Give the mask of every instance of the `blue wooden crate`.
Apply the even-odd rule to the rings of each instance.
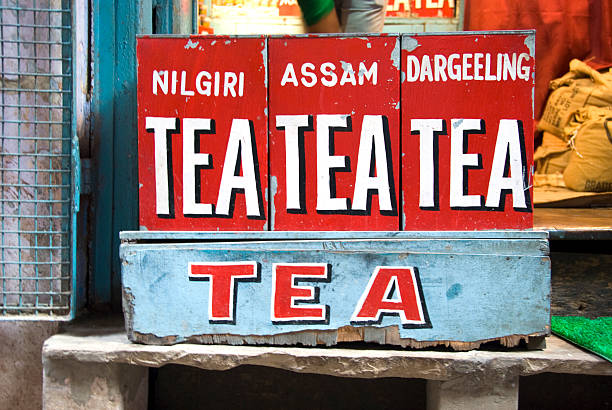
[[[129,340],[152,344],[196,343],[333,345],[345,341],[361,341],[404,346],[421,347],[445,344],[458,349],[476,348],[485,341],[500,340],[504,345],[513,346],[523,339],[548,335],[550,331],[550,265],[547,233],[531,231],[445,232],[148,232],[122,232],[121,249],[124,309]],[[229,270],[243,274],[223,283],[216,269]],[[211,290],[213,276],[216,283],[214,297]]]

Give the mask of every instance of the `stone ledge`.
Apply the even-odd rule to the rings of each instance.
[[[123,329],[119,327],[91,328],[84,327],[74,327],[65,333],[52,336],[43,345],[43,360],[71,360],[81,362],[125,364],[150,367],[158,367],[168,364],[188,365],[208,370],[226,370],[242,365],[255,365],[272,367],[296,372],[320,374],[344,377],[371,378],[387,377],[418,378],[433,380],[449,380],[461,377],[482,375],[504,377],[527,376],[545,372],[596,375],[612,375],[612,364],[597,356],[582,350],[555,336],[547,338],[547,346],[545,350],[529,351],[516,349],[484,350],[457,352],[429,350],[317,348],[178,344],[171,346],[142,345],[129,342]]]

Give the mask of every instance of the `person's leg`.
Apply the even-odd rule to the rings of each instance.
[[[335,9],[332,9],[331,11],[315,24],[308,26],[306,26],[309,33],[340,33],[340,26],[337,14]]]
[[[335,33],[340,32],[339,20],[335,8],[334,0],[298,0],[302,12],[306,27],[307,32],[312,33]]]
[[[347,33],[372,32],[382,32],[386,9],[386,0],[342,0],[340,25],[343,32]]]

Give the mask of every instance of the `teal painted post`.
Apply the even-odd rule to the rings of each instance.
[[[119,255],[119,231],[138,228],[137,128],[136,107],[136,34],[151,34],[153,6],[152,0],[93,0],[93,69],[92,124],[94,175],[94,201],[92,259],[92,273],[90,303],[94,308],[111,306],[120,310],[121,289]]]
[[[113,197],[114,215],[112,227],[111,303],[113,307],[121,307],[121,271],[119,257],[119,231],[138,228],[138,169],[137,138],[138,132],[137,121],[136,72],[137,63],[136,58],[136,35],[152,33],[152,12],[153,8],[151,0],[116,0],[117,9],[116,18],[116,55],[114,85],[114,98],[115,114],[113,126],[113,133],[115,138],[114,151],[114,169],[115,175],[113,187]]]
[[[172,0],[153,0],[152,6],[153,8],[152,24],[152,28],[151,32],[154,34],[168,34],[172,33],[173,21],[173,13]]]
[[[115,3],[107,0],[93,0],[93,75],[92,102],[92,154],[94,187],[93,192],[93,239],[91,255],[91,289],[89,297],[92,307],[110,304],[111,296],[110,280],[112,235],[113,201],[113,182],[114,176],[113,151],[114,137],[113,133],[114,113],[113,101],[114,97],[113,84],[115,73]]]

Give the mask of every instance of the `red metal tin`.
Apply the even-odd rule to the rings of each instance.
[[[523,229],[532,227],[533,122],[534,52],[534,35],[527,33],[496,33],[498,34],[426,35],[402,38],[402,146],[403,230],[452,230]],[[419,119],[434,121],[428,125]]]
[[[398,198],[399,184],[399,36],[370,36],[366,37],[323,37],[269,38],[270,72],[269,90],[270,96],[270,164],[272,209],[271,224],[273,230],[397,230],[399,226]]]
[[[137,47],[138,59],[139,181],[140,229],[158,230],[264,230],[267,226],[267,116],[267,59],[266,38],[203,37],[185,38],[139,38]]]

